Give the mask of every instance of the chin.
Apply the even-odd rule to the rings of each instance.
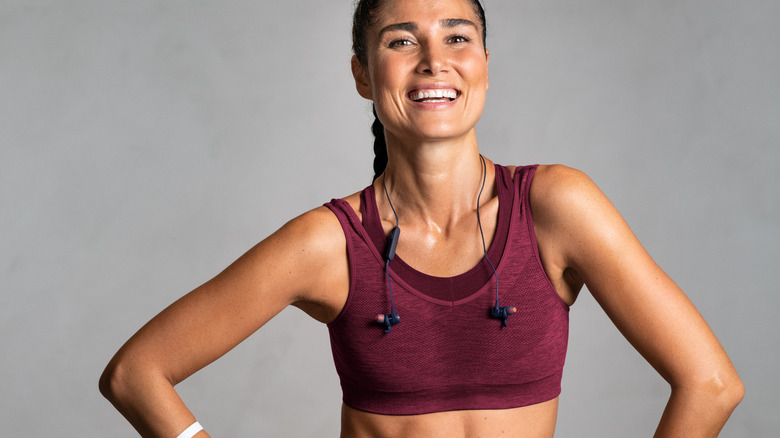
[[[459,130],[458,131],[448,130],[430,130],[417,133],[413,136],[418,140],[424,142],[443,142],[461,139],[469,136],[469,131],[464,132]]]
[[[423,139],[443,141],[452,140],[469,136],[471,132],[475,129],[476,123],[463,123],[441,122],[435,123],[435,122],[418,127],[417,134]],[[469,127],[466,129],[463,127]]]

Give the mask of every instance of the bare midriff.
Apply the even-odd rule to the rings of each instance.
[[[558,398],[546,402],[517,408],[498,410],[472,410],[443,412],[419,415],[381,415],[353,409],[346,405],[342,405],[342,438],[388,438],[392,437],[421,438],[458,438],[491,437],[534,438],[553,438],[557,418]]]

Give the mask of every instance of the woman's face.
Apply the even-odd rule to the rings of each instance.
[[[380,120],[388,133],[402,140],[431,141],[459,138],[471,132],[482,114],[488,82],[488,55],[483,46],[481,25],[468,0],[395,0],[386,2],[377,15],[377,23],[369,29],[367,41],[367,66],[362,66],[353,56],[352,65],[358,90],[362,96],[373,101]]]

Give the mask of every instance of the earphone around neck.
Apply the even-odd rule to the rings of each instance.
[[[388,235],[385,253],[384,257],[386,262],[385,270],[391,306],[391,310],[389,314],[378,314],[376,320],[379,323],[385,325],[385,333],[390,333],[393,325],[400,323],[400,316],[395,310],[392,292],[392,288],[389,273],[389,263],[394,258],[397,245],[400,235],[398,216],[390,199],[385,182],[385,178],[383,173],[382,178],[383,187],[388,201],[394,214],[396,222],[395,226]]]
[[[390,333],[393,325],[400,323],[400,316],[395,310],[389,271],[389,265],[391,260],[393,260],[400,235],[399,220],[389,195],[385,182],[385,178],[383,173],[382,178],[382,182],[386,198],[393,212],[395,218],[396,224],[388,236],[385,253],[385,270],[391,307],[390,314],[378,314],[376,318],[377,323],[384,325],[385,329],[385,333]],[[507,321],[508,317],[516,312],[516,307],[512,306],[500,306],[499,301],[499,282],[497,273],[495,268],[488,256],[481,221],[479,208],[481,196],[485,186],[486,180],[486,162],[484,157],[480,153],[480,158],[483,166],[481,187],[477,199],[477,213],[478,225],[482,242],[484,257],[487,262],[493,271],[496,284],[496,295],[495,306],[489,309],[489,313],[492,318],[500,319],[503,327],[507,327]]]

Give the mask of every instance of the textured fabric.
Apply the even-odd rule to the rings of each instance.
[[[496,236],[488,251],[499,277],[501,305],[517,306],[517,313],[509,318],[508,327],[502,327],[500,321],[489,317],[489,311],[495,303],[495,280],[491,269],[484,260],[468,272],[452,278],[433,277],[414,270],[398,256],[390,263],[390,274],[395,305],[401,320],[388,334],[375,322],[376,315],[389,312],[390,306],[383,254],[385,244],[372,187],[365,189],[361,197],[364,224],[345,200],[335,199],[326,205],[338,218],[346,236],[350,273],[350,288],[347,302],[338,317],[328,325],[334,361],[341,383],[344,401],[349,407],[374,413],[400,415],[476,409],[505,409],[538,403],[555,398],[559,393],[568,337],[568,307],[559,297],[543,271],[538,253],[529,204],[529,190],[536,166],[518,167],[513,178],[507,168],[495,165],[499,205]]]

